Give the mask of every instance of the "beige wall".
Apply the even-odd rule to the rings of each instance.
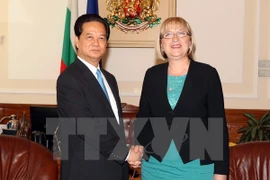
[[[270,60],[270,4],[269,0],[255,0],[251,1],[243,0],[236,1],[232,0],[224,1],[209,0],[203,3],[195,0],[184,0],[178,1],[177,10],[177,15],[182,16],[190,22],[193,28],[196,37],[198,50],[196,56],[198,60],[208,63],[216,67],[220,74],[223,84],[226,108],[249,108],[270,109],[270,77],[266,78],[258,77],[258,59]],[[56,3],[55,7],[50,6],[50,13],[56,13],[59,18],[45,22],[43,10],[31,12],[29,6],[36,7],[28,1],[28,7],[24,9],[31,18],[31,14],[35,13],[35,19],[41,18],[48,26],[43,26],[39,23],[32,20],[35,27],[32,33],[25,30],[19,26],[15,26],[13,22],[9,22],[12,16],[8,10],[9,0],[0,0],[0,60],[1,64],[0,69],[0,103],[28,103],[55,104],[55,82],[58,74],[61,51],[63,30],[63,21],[59,22],[65,15],[65,9],[60,7],[66,7],[66,0],[50,1]],[[145,73],[146,69],[156,64],[157,62],[153,48],[110,48],[104,61],[105,68],[114,74],[118,80],[122,101],[132,104],[138,105],[142,81]],[[21,35],[16,34],[20,38],[19,42],[25,40],[26,42],[22,44],[23,51],[18,46],[13,46],[19,40],[10,34],[16,32],[16,29]],[[41,33],[39,38],[31,37],[28,35],[37,34],[37,31]],[[24,0],[16,0],[18,4],[27,5]],[[24,54],[16,54],[16,52],[31,52]],[[42,43],[49,38],[47,44]],[[226,4],[220,5],[221,2]]]

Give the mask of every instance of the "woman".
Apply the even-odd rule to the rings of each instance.
[[[189,124],[186,129],[184,138],[179,152],[176,147],[176,139],[172,140],[168,146],[165,156],[163,157],[156,153],[151,145],[154,137],[153,124],[148,120],[141,132],[134,132],[138,134],[138,140],[141,145],[145,146],[145,151],[148,158],[142,162],[142,180],[154,180],[158,179],[167,180],[179,179],[190,180],[226,180],[229,169],[228,140],[228,133],[226,123],[222,89],[220,79],[216,69],[206,64],[194,61],[195,45],[194,36],[190,24],[180,17],[170,17],[164,21],[161,27],[159,36],[156,48],[158,57],[163,60],[167,60],[168,62],[153,67],[148,69],[145,76],[142,91],[140,102],[140,110],[136,117],[146,117],[150,119],[156,117],[165,117],[169,131],[173,121],[183,117],[196,118],[200,118],[207,129],[208,118],[221,118],[223,140],[221,140],[223,157],[222,160],[212,160],[208,153],[204,153],[205,159],[191,159]]]

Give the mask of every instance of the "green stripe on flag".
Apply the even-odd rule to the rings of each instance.
[[[76,54],[72,44],[73,38],[72,40],[70,39],[71,35],[70,35],[73,30],[72,28],[71,30],[71,12],[69,8],[67,8],[66,15],[65,25],[64,36],[63,44],[62,55],[62,60],[66,67],[70,65],[72,63],[73,63],[76,57]],[[65,68],[65,67],[61,67],[61,73]]]

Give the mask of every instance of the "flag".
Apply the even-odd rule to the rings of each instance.
[[[88,0],[87,3],[87,8],[86,13],[89,14],[99,14],[98,7],[98,0]]]
[[[98,4],[98,0],[87,0],[87,6],[86,13],[89,14],[99,14]],[[102,60],[100,60],[99,65],[101,69],[102,67]]]
[[[61,72],[68,66],[73,63],[76,57],[76,53],[75,49],[74,40],[75,36],[73,28],[76,20],[78,16],[78,4],[77,0],[68,0],[68,4],[67,6],[65,24],[64,37],[62,49],[62,54],[60,72]]]
[[[64,37],[62,49],[62,55],[60,68],[60,72],[62,72],[68,66],[74,62],[76,58],[76,52],[74,42],[75,37],[74,30],[74,25],[76,20],[79,16],[79,13],[83,14],[85,13],[90,14],[98,14],[98,0],[87,0],[87,4],[81,0],[68,0],[68,4],[66,12],[65,28],[64,33]],[[83,12],[79,12],[79,7],[84,7],[84,13]],[[101,60],[100,62],[100,67],[101,65]]]

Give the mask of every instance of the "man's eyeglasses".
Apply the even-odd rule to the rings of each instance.
[[[174,32],[169,32],[165,33],[162,37],[161,35],[161,39],[171,39],[175,36],[173,35],[177,35],[178,38],[182,38],[187,36],[191,36],[190,35],[189,33],[180,31],[181,32],[172,33]]]

